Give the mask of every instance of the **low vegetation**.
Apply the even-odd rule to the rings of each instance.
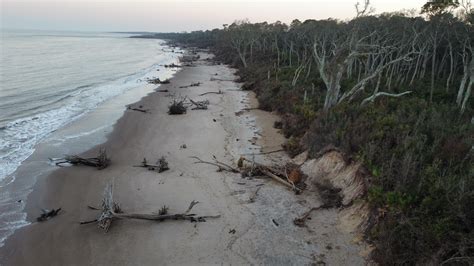
[[[473,154],[474,126],[472,92],[474,77],[474,48],[473,11],[468,1],[432,1],[425,5],[421,16],[412,11],[371,15],[368,0],[362,5],[357,5],[356,17],[352,21],[322,20],[293,21],[290,26],[279,22],[271,24],[241,21],[210,31],[155,35],[185,45],[211,49],[219,60],[237,68],[244,89],[256,91],[262,109],[276,111],[282,115],[281,129],[288,139],[286,148],[293,155],[306,149],[314,156],[326,146],[332,145],[343,151],[354,160],[362,161],[370,173],[370,188],[366,196],[374,210],[372,226],[367,230],[367,237],[376,247],[373,259],[382,264],[470,264],[474,255],[474,167]]]

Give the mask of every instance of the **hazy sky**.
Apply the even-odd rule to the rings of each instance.
[[[1,18],[0,28],[61,30],[110,31],[184,31],[215,28],[238,19],[248,19],[253,22],[267,21],[272,22],[278,20],[289,23],[296,18],[300,20],[332,18],[346,19],[354,16],[354,5],[358,0],[314,0],[299,1],[257,0],[250,1],[240,0],[205,1],[199,0],[177,0],[173,1],[165,0],[26,0],[0,0]],[[415,8],[419,10],[426,0],[372,0],[372,5],[377,13]]]

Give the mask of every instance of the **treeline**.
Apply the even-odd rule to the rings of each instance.
[[[245,89],[251,89],[257,93],[261,109],[277,111],[283,116],[283,131],[288,139],[286,148],[291,155],[307,149],[313,157],[326,146],[332,145],[344,151],[351,159],[363,162],[370,174],[370,188],[366,196],[373,208],[372,225],[367,232],[367,239],[377,247],[373,259],[383,264],[470,264],[474,255],[474,167],[473,155],[474,125],[472,93],[474,78],[474,38],[472,10],[460,18],[448,12],[432,11],[428,19],[401,12],[377,15],[367,15],[368,5],[358,7],[356,18],[350,21],[322,20],[293,21],[290,25],[280,23],[254,23],[239,21],[220,29],[187,33],[172,33],[155,35],[184,45],[211,49],[218,59],[237,68]]]

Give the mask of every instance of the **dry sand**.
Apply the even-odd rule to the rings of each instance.
[[[33,206],[61,207],[64,211],[58,216],[44,223],[34,223],[15,232],[0,251],[0,257],[3,265],[200,265],[231,264],[302,265],[323,262],[333,265],[361,265],[365,262],[358,254],[362,248],[353,242],[351,234],[337,230],[337,210],[323,210],[313,215],[308,228],[300,228],[293,225],[293,219],[317,203],[303,195],[296,196],[284,187],[270,180],[261,179],[247,180],[236,174],[217,172],[214,166],[194,163],[190,156],[197,156],[208,161],[213,155],[228,163],[234,163],[241,154],[259,152],[261,144],[264,151],[279,149],[283,139],[272,126],[277,117],[267,112],[253,111],[235,115],[238,111],[256,104],[249,92],[239,91],[239,84],[227,81],[211,81],[211,77],[230,81],[235,78],[233,70],[223,65],[215,65],[203,60],[197,62],[198,67],[185,67],[171,80],[171,84],[161,86],[160,89],[168,89],[170,93],[152,93],[135,104],[151,110],[150,114],[128,110],[117,123],[107,142],[100,146],[106,148],[112,159],[112,165],[104,170],[82,167],[69,167],[56,170],[49,176],[38,181],[28,199],[27,211],[31,221],[40,213]],[[171,221],[160,223],[136,220],[117,220],[106,235],[94,225],[79,225],[78,221],[94,219],[96,212],[88,209],[86,205],[99,205],[104,185],[113,179],[115,199],[125,211],[144,212],[156,212],[164,205],[169,206],[171,214],[184,211],[193,199],[201,202],[192,210],[199,215],[222,215],[203,223],[192,223],[184,221]],[[193,99],[209,99],[209,110],[189,110],[186,115],[171,116],[166,113],[171,94],[187,96]],[[150,162],[162,156],[166,156],[172,170],[158,174],[142,168],[131,167],[146,157]],[[286,159],[285,154],[277,153],[270,156],[256,156],[256,160],[276,162]],[[255,203],[249,203],[248,199],[261,184]],[[205,92],[223,90],[224,94],[197,95]],[[200,87],[178,88],[196,82],[202,82]],[[95,155],[99,146],[85,154]],[[185,143],[187,148],[180,148]]]

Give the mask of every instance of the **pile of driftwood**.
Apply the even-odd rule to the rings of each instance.
[[[147,78],[146,81],[150,84],[169,84],[170,82],[170,80],[168,79],[162,81],[162,80],[159,79],[161,78]]]
[[[217,160],[217,158],[213,155],[213,161],[205,161],[197,157],[190,157],[196,160],[195,163],[200,163],[212,165],[218,167],[218,171],[226,171],[236,173],[240,173],[242,177],[268,177],[291,189],[298,194],[307,187],[304,181],[304,175],[297,165],[293,164],[288,164],[282,167],[280,166],[267,166],[248,159],[244,157],[240,158],[237,163],[238,167],[236,168]]]
[[[183,88],[196,87],[200,86],[202,84],[199,82],[195,83],[191,83],[190,85],[183,86],[178,87],[180,88]]]
[[[185,220],[193,222],[204,222],[210,218],[219,218],[221,215],[205,216],[197,216],[196,214],[190,213],[191,209],[200,202],[194,201],[191,202],[187,210],[182,213],[176,214],[168,214],[168,209],[165,205],[158,213],[125,213],[113,199],[113,184],[110,183],[105,186],[101,207],[99,208],[88,206],[90,209],[100,211],[96,219],[80,222],[80,224],[90,224],[95,223],[98,227],[106,232],[110,229],[113,221],[119,219],[139,219],[160,222],[168,220]]]
[[[77,155],[69,155],[56,161],[55,165],[60,166],[64,165],[62,164],[82,165],[94,167],[98,168],[100,170],[106,168],[110,164],[110,160],[107,156],[106,150],[104,149],[100,149],[97,157],[89,158],[83,158]]]
[[[150,171],[156,171],[159,173],[169,170],[169,165],[165,157],[163,156],[158,160],[156,164],[149,164],[145,157],[140,165],[136,165],[133,167],[141,167],[146,168]]]

